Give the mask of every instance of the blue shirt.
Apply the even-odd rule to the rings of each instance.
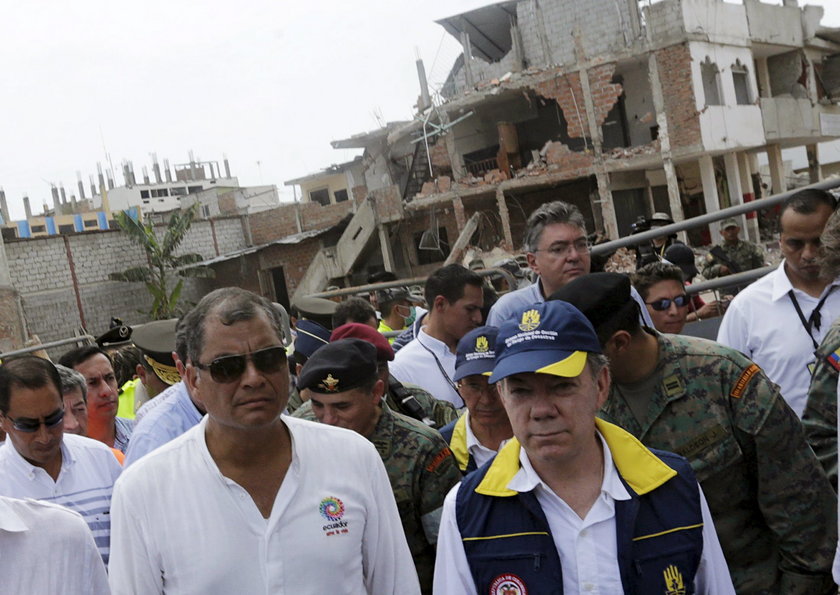
[[[193,403],[183,381],[171,387],[176,390],[176,394],[147,413],[136,425],[126,455],[125,465],[126,467],[145,455],[184,433],[191,428],[199,423],[203,416]]]

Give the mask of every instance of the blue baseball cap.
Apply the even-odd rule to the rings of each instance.
[[[495,362],[495,345],[498,332],[498,328],[491,326],[482,326],[471,331],[462,337],[457,344],[455,371],[453,380],[457,381],[467,376],[479,374],[489,375],[493,370]]]
[[[511,375],[528,372],[548,374],[565,377],[577,377],[585,367],[587,353],[602,353],[595,330],[586,317],[572,305],[559,300],[535,304],[520,309],[500,326],[496,342],[496,360],[490,382],[494,383]]]

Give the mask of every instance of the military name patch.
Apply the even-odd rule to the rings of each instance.
[[[753,364],[746,368],[730,392],[730,397],[735,398],[741,398],[747,386],[751,380],[760,370],[759,365]]]
[[[711,446],[717,443],[722,439],[726,437],[727,433],[723,426],[717,425],[704,432],[687,443],[676,448],[675,451],[682,456],[686,458],[691,459],[708,449]]]
[[[489,595],[527,595],[527,590],[523,581],[516,575],[508,573],[497,576],[491,583],[489,591]]]

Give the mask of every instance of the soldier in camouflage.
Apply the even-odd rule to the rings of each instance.
[[[623,427],[649,447],[673,451],[689,459],[706,496],[737,593],[837,593],[830,573],[837,534],[835,499],[831,486],[805,439],[801,424],[776,387],[752,361],[734,350],[703,339],[663,334],[639,326],[636,306],[631,300],[629,283],[624,275],[601,273],[576,279],[551,297],[571,302],[591,320],[610,363],[614,383],[600,416]]]
[[[762,267],[765,263],[765,257],[761,248],[755,244],[739,239],[740,227],[735,219],[726,219],[721,222],[720,230],[725,242],[713,247],[707,255],[702,271],[703,276],[707,279],[711,279]]]
[[[840,318],[832,325],[815,353],[816,359],[802,421],[808,442],[824,469],[836,492],[838,477],[838,450],[837,401],[838,371],[840,371]]]
[[[381,399],[384,392],[384,384],[377,374],[376,349],[371,343],[357,338],[345,338],[333,342],[317,351],[302,369],[299,381],[300,390],[311,404],[311,411],[320,422],[353,430],[369,439],[377,448],[387,471],[407,539],[415,564],[423,593],[431,593],[437,536],[444,497],[461,477],[448,446],[439,433],[420,422],[392,411]],[[303,418],[303,412],[299,410],[294,414]]]

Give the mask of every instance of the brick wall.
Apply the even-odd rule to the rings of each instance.
[[[667,47],[656,51],[656,57],[668,121],[668,131],[672,148],[688,147],[702,143],[699,116],[697,112],[691,77],[691,56],[686,43]]]
[[[250,223],[252,238],[254,245],[260,245],[298,233],[298,229],[294,210],[299,207],[302,227],[302,231],[322,229],[336,225],[346,216],[353,211],[354,202],[349,201],[323,206],[317,203],[308,203],[288,204],[273,209],[250,215]],[[354,198],[356,193],[354,188]]]
[[[294,295],[297,287],[315,256],[321,248],[321,241],[315,237],[296,244],[280,244],[268,247],[260,251],[259,260],[259,266],[261,270],[269,270],[282,265],[289,297]]]

